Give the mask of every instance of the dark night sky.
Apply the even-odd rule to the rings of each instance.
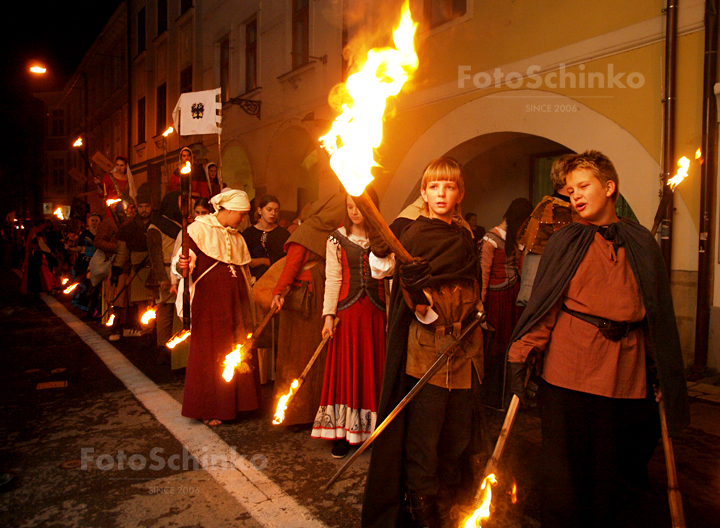
[[[42,91],[48,89],[61,89],[112,14],[121,2],[117,0],[82,0],[46,2],[34,2],[30,0],[15,0],[4,7],[4,30],[0,32],[2,43],[0,58],[5,80],[5,87],[14,87],[23,91]],[[48,71],[46,79],[33,78],[27,70],[32,59],[43,62]]]

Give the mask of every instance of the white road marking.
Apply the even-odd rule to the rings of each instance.
[[[325,528],[325,525],[268,478],[249,461],[242,457],[211,430],[200,422],[182,416],[180,404],[142,373],[118,350],[70,312],[52,296],[41,294],[43,301],[93,350],[109,369],[168,431],[193,455],[215,480],[222,486],[261,524],[266,527]],[[229,461],[231,468],[212,462]]]

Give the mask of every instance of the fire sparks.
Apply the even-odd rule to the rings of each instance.
[[[78,285],[80,283],[73,283],[64,290],[63,291],[64,294],[68,294],[72,292]]]
[[[73,147],[79,147],[83,145],[83,142],[81,137],[80,137],[73,143]]]
[[[63,280],[62,278],[61,285],[65,286],[63,285],[65,285],[69,282],[69,278],[64,278]]]
[[[173,349],[180,343],[186,340],[190,336],[191,332],[184,329],[172,337],[166,344],[167,348]]]
[[[151,320],[152,320],[156,318],[156,310],[151,308],[152,309],[149,309],[142,315],[141,320],[142,324],[148,325]]]
[[[290,399],[299,386],[299,380],[295,379],[292,383],[290,389],[287,394],[283,395],[279,400],[273,420],[273,424],[280,424],[284,421],[285,417],[285,412]]]
[[[190,174],[192,169],[191,164],[189,161],[186,161],[186,164],[180,169],[180,173],[183,174]]]
[[[393,35],[396,48],[371,49],[367,54],[367,60],[362,68],[348,78],[343,90],[338,91],[342,97],[342,112],[335,120],[329,133],[319,140],[331,157],[330,165],[349,193],[358,197],[372,179],[371,168],[378,165],[374,158],[374,150],[381,144],[383,131],[383,116],[388,98],[398,94],[409,77],[418,68],[418,58],[413,46],[414,37],[417,25],[412,19],[407,0],[403,6],[401,20]]]
[[[683,156],[678,162],[678,166],[679,168],[676,174],[671,178],[667,182],[673,192],[678,184],[683,181],[686,176],[687,178],[690,161],[687,157]]]
[[[118,198],[116,199],[108,199],[106,200],[106,204],[107,206],[111,206],[122,201],[122,200]]]
[[[491,485],[497,484],[497,481],[494,473],[492,473],[483,480],[480,490],[484,490],[482,501],[481,505],[465,523],[463,528],[478,528],[482,526],[482,520],[487,520],[490,516],[491,510],[490,512],[492,498]]]
[[[115,319],[115,315],[113,314],[111,314],[108,320],[105,324],[105,326],[110,327],[112,327],[114,323]]]
[[[59,207],[52,213],[60,220],[64,220],[65,219],[63,213],[62,209],[63,208]]]

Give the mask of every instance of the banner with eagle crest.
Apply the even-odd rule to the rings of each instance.
[[[172,113],[175,128],[181,136],[200,134],[221,134],[221,116],[222,104],[220,100],[221,88],[210,90],[182,93]]]

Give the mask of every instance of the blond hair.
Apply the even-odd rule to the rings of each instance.
[[[457,184],[461,197],[464,193],[464,173],[462,165],[454,159],[450,157],[441,157],[431,161],[424,170],[421,182],[421,189],[426,191],[428,183],[438,181],[449,181]],[[465,223],[462,218],[460,203],[456,203],[452,221],[461,226]],[[430,213],[427,202],[423,201],[421,209],[421,214],[429,217]]]

